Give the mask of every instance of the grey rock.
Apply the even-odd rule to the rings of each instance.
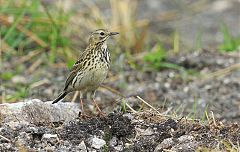
[[[78,146],[78,148],[80,151],[81,152],[87,152],[87,148],[84,141],[82,141]]]
[[[47,123],[63,121],[68,121],[72,120],[78,116],[79,110],[80,112],[79,105],[76,103],[64,103],[60,102],[56,104],[52,104],[51,101],[45,102],[43,102],[37,99],[32,99],[34,100],[29,100],[25,102],[21,102],[9,104],[8,103],[0,104],[0,108],[1,122],[10,124],[13,128],[17,126],[17,124],[21,123],[22,124],[29,124],[34,123],[32,124]]]
[[[95,137],[92,139],[92,146],[90,146],[96,149],[99,149],[103,147],[105,144],[106,146],[106,142],[102,139]]]
[[[154,151],[155,152],[159,152],[163,150],[163,149],[167,149],[173,145],[174,144],[174,140],[173,142],[172,138],[166,138],[168,139],[164,139],[160,144],[158,144]]]
[[[32,138],[31,134],[24,132],[20,132],[17,138],[16,139],[16,144],[17,142],[20,147],[24,147],[26,149],[30,149],[30,144],[28,143],[31,143],[32,139]]]
[[[114,151],[122,151],[124,148],[123,144],[124,146],[123,142],[116,137],[114,136],[109,142],[109,147],[112,149],[114,149]]]
[[[13,77],[12,80],[13,83],[17,83],[26,84],[27,82],[26,78],[25,77],[20,75],[17,75]]]
[[[44,134],[42,138],[42,141],[46,143],[51,143],[49,144],[54,145],[59,142],[59,138],[58,138],[57,134]]]
[[[117,138],[115,136],[109,141],[109,145],[112,147],[116,146],[117,144]]]
[[[123,145],[119,145],[113,148],[115,149],[113,150],[118,151],[123,151],[124,148]]]
[[[55,138],[56,139],[57,137],[58,139],[57,134],[44,134],[42,138],[42,140],[46,139]]]
[[[184,135],[178,138],[178,139],[180,143],[188,142],[193,141],[194,137],[189,135]]]
[[[148,127],[147,129],[136,128],[136,130],[138,133],[138,134],[142,136],[142,135],[145,136],[150,136],[154,134],[154,132],[152,128]]]
[[[123,114],[123,117],[126,117],[131,120],[135,117],[130,113],[127,113]]]
[[[17,148],[12,146],[12,144],[10,143],[1,143],[0,146],[0,151],[17,151]]]

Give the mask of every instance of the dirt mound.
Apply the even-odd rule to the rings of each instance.
[[[169,118],[152,112],[143,112],[135,114],[129,114],[112,113],[105,117],[97,117],[88,119],[74,118],[73,120],[63,123],[56,123],[40,124],[36,125],[32,124],[22,124],[20,123],[13,128],[8,124],[1,124],[0,131],[0,151],[14,151],[18,150],[37,151],[41,150],[60,151],[119,151],[161,151],[165,150],[178,151],[193,151],[202,149],[212,149],[224,151],[228,149],[237,150],[237,145],[240,139],[240,128],[236,123],[225,127],[221,122],[211,121],[205,122],[205,125],[197,120],[188,120],[184,118],[178,119]]]

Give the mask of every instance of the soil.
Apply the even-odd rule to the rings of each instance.
[[[173,151],[191,151],[212,149],[225,151],[230,148],[236,150],[238,142],[240,139],[240,128],[238,124],[224,125],[223,123],[216,121],[208,121],[205,125],[199,121],[193,120],[187,120],[186,118],[176,119],[166,117],[150,111],[135,114],[125,113],[111,113],[105,117],[96,117],[87,119],[77,118],[69,122],[62,123],[40,124],[36,125],[32,124],[28,125],[19,125],[15,128],[10,128],[7,124],[2,124],[0,128],[0,134],[5,137],[0,139],[0,151],[15,151],[18,149],[29,151],[80,151],[132,151],[164,151],[168,150]]]
[[[20,123],[2,123],[2,117],[0,112],[0,151],[100,151],[208,151],[212,150],[219,151],[239,151],[240,131],[239,123],[240,119],[240,52],[224,53],[208,48],[217,48],[222,41],[222,33],[218,31],[221,23],[227,23],[230,33],[236,36],[239,26],[239,2],[235,0],[205,1],[204,6],[201,2],[197,10],[193,5],[189,5],[194,1],[189,1],[178,3],[166,0],[160,1],[154,0],[150,2],[140,1],[138,9],[140,12],[138,18],[149,18],[149,35],[158,33],[161,42],[178,28],[181,40],[180,51],[175,54],[169,54],[164,62],[178,65],[173,68],[154,69],[143,61],[141,57],[148,50],[143,50],[143,54],[137,54],[132,61],[125,61],[124,55],[112,60],[112,67],[104,86],[97,89],[96,100],[102,110],[109,115],[105,117],[75,118],[70,121],[62,121],[24,124]],[[14,57],[9,61],[2,63],[0,73],[13,72],[14,76],[10,80],[0,79],[0,93],[2,98],[10,99],[14,102],[26,101],[35,98],[44,101],[52,101],[61,91],[69,70],[61,63],[47,65],[46,56],[41,54],[42,63],[33,70],[28,70],[32,65],[32,60],[19,64],[19,56]],[[191,48],[198,36],[202,39],[202,46],[208,50],[183,51]],[[95,115],[96,111],[91,102],[84,101],[85,112],[90,115]],[[70,102],[74,96],[74,92],[65,98],[63,102]],[[173,14],[173,18],[168,19],[168,9],[176,10]],[[155,108],[150,108],[136,96],[138,96]],[[154,44],[157,39],[153,37],[150,42]],[[128,108],[125,103],[132,107],[137,113]],[[77,96],[75,102],[80,102]],[[105,9],[108,15],[110,10]],[[171,44],[165,44],[168,48]],[[27,94],[23,93],[27,90]]]

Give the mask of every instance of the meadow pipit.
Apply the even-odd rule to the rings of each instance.
[[[115,32],[110,32],[104,29],[100,29],[95,31],[91,34],[88,45],[84,52],[82,53],[77,61],[73,66],[69,75],[67,78],[63,91],[59,95],[52,103],[56,103],[62,99],[69,93],[75,91],[80,91],[80,97],[82,109],[83,111],[83,106],[82,99],[86,97],[87,97],[88,100],[92,100],[94,103],[98,111],[101,113],[101,111],[96,103],[94,99],[95,92],[96,90],[104,80],[106,77],[110,67],[110,56],[109,52],[107,48],[107,39],[111,36],[118,34],[120,33]]]

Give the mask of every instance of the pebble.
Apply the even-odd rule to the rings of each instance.
[[[106,145],[106,142],[102,139],[95,137],[92,139],[92,147],[96,149],[100,149],[101,148],[105,145]]]
[[[87,149],[84,141],[82,141],[79,145],[78,147],[81,152],[87,152]]]
[[[27,82],[26,78],[23,76],[15,75],[17,76],[12,77],[12,81],[13,83],[17,83],[26,84]]]
[[[57,143],[58,143],[59,139],[57,135],[58,134],[45,134],[43,135],[41,140],[46,143],[50,143],[54,145]]]

